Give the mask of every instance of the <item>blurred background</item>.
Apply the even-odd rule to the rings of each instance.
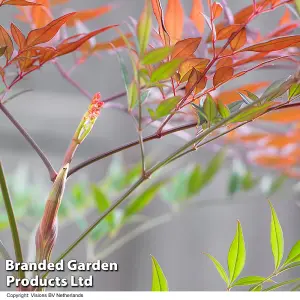
[[[209,185],[198,195],[194,197],[195,204],[173,215],[160,225],[139,235],[105,257],[105,261],[113,261],[119,263],[119,271],[114,273],[94,273],[94,290],[151,290],[151,254],[155,256],[163,269],[172,291],[224,290],[225,286],[211,262],[201,252],[207,252],[218,258],[223,265],[227,265],[227,252],[234,235],[237,218],[242,222],[247,252],[247,260],[242,276],[254,275],[267,276],[272,272],[273,262],[269,239],[270,214],[266,196],[257,188],[228,197],[228,179],[231,173],[231,164],[229,160]],[[9,103],[6,107],[28,131],[52,161],[56,169],[60,165],[62,158],[77,125],[88,105],[88,100],[66,81],[61,76],[53,65],[47,64],[39,72],[35,72],[22,81],[15,88],[14,93],[26,89],[34,90],[20,96]],[[40,190],[27,201],[43,203],[51,186],[46,169],[36,154],[4,115],[0,113],[0,158],[8,177],[18,176],[23,190],[34,187]],[[79,149],[74,160],[74,165],[92,156],[112,149],[117,146],[137,139],[135,127],[131,117],[118,110],[112,109],[104,109],[92,132]],[[114,55],[102,53],[100,59],[92,58],[82,65],[72,74],[72,78],[92,94],[100,90],[104,98],[125,91],[120,73],[118,61]],[[299,238],[300,218],[299,196],[294,189],[296,181],[288,178],[284,184],[271,198],[280,219],[285,239],[286,253]],[[71,8],[77,10],[96,7],[110,3],[116,4],[116,9],[88,23],[89,28],[97,28],[127,20],[129,15],[137,20],[145,2],[138,0],[121,0],[117,1],[91,0],[79,1],[73,0],[63,6],[66,11]],[[112,160],[110,157],[92,165],[73,175],[68,182],[68,188],[80,182],[98,182],[106,176]],[[184,142],[176,136],[169,136],[157,141],[146,144],[146,153],[155,158],[167,155]],[[56,258],[85,228],[75,226],[72,219],[61,228],[52,258]],[[211,147],[204,147],[166,171],[176,172],[179,166],[199,164],[204,166],[212,157]],[[253,73],[241,78],[241,82],[250,82],[261,79],[276,80],[289,74],[282,71],[269,71],[265,70]],[[169,212],[169,206],[158,197],[142,213],[153,218]],[[275,18],[282,14],[282,10],[278,10],[263,19],[259,17],[253,24],[264,32],[274,28]],[[30,238],[34,228],[25,224],[20,230],[25,257],[30,257]],[[135,147],[123,153],[124,166],[131,167],[140,159],[139,147]],[[0,10],[2,24],[7,28],[17,10],[13,7],[5,7]],[[80,261],[86,261],[86,243],[82,243],[67,258],[74,258]],[[0,231],[0,237],[13,256],[11,236],[6,228]],[[88,214],[81,212],[88,226],[99,214],[91,203]],[[235,11],[250,4],[250,0],[228,0],[229,5]],[[0,290],[6,290],[4,263],[1,259],[0,266]],[[295,269],[282,277],[284,279],[300,277],[300,270]],[[106,40],[117,35],[112,31],[97,37],[97,41]],[[271,171],[254,169],[255,175],[275,175]],[[60,60],[62,65],[69,69],[71,61],[69,56]],[[184,8],[188,11],[191,7],[191,0],[183,0]],[[33,218],[30,224],[36,225],[39,219],[28,214],[28,219]],[[59,17],[64,11],[59,7],[54,10],[54,14]],[[134,229],[133,224],[121,232],[121,236]],[[16,23],[26,32],[28,28],[23,23]],[[144,135],[154,132],[155,128],[148,128]],[[119,102],[127,104],[126,98],[121,98]],[[74,211],[78,220],[81,215]],[[26,174],[28,182],[22,179]]]

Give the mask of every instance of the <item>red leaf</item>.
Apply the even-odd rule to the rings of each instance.
[[[26,42],[26,46],[29,47],[39,44],[48,42],[49,41],[55,36],[60,29],[70,17],[71,17],[76,13],[69,13],[59,18],[54,20],[47,25],[41,28],[40,28],[30,31],[27,37]]]
[[[216,64],[216,69],[218,69],[225,66],[232,66],[233,62],[233,59],[230,57],[225,57],[227,58],[223,58],[219,60],[218,61]]]
[[[109,12],[112,8],[113,7],[108,5],[102,7],[84,10],[76,12],[76,14],[66,22],[67,27],[71,27],[75,26],[77,20],[82,21],[80,22],[85,22],[100,16]]]
[[[287,8],[286,8],[284,13],[279,22],[279,26],[285,25],[291,22],[292,20],[290,10]]]
[[[246,44],[247,40],[247,35],[246,30],[244,27],[235,37],[230,43],[231,48],[234,52],[235,51],[241,48]]]
[[[217,40],[222,40],[227,39],[234,33],[241,28],[241,25],[233,24],[235,25],[230,25],[221,29],[222,30],[217,31],[217,36],[216,34]]]
[[[81,38],[74,42],[66,42],[66,40],[57,46],[56,51],[57,49],[57,55],[55,56],[59,56],[67,54],[74,51],[87,41],[92,37],[105,31],[115,27],[119,25],[112,25],[97,30],[85,35],[85,36]],[[66,39],[69,40],[70,38]]]
[[[194,54],[194,53],[197,49],[201,41],[201,38],[189,38],[180,41],[175,44],[174,49],[172,53],[172,58],[187,58]]]
[[[163,14],[162,7],[160,1],[161,0],[151,0],[153,12],[155,16],[158,23],[159,30],[159,34],[162,40],[165,45],[168,45],[169,41],[169,37],[164,24],[163,18]]]
[[[11,57],[14,49],[12,40],[11,38],[5,29],[0,25],[0,47],[7,47],[4,54],[7,60],[8,61]]]
[[[35,28],[39,28],[43,27],[47,25],[52,21],[53,21],[53,17],[50,10],[49,0],[37,0],[38,3],[43,4],[40,6],[35,6],[31,8],[31,17],[29,14],[29,23],[33,23],[35,27]],[[27,10],[23,9],[24,16],[28,16]]]
[[[31,2],[24,0],[9,0],[5,2],[0,5],[8,5],[25,6],[40,6],[40,4],[39,3]]]
[[[234,69],[232,67],[226,66],[224,67],[222,67],[216,70],[215,74],[213,78],[213,84],[215,87],[218,86],[223,83],[231,79],[234,73]]]
[[[111,50],[116,49],[114,48],[119,48],[126,47],[126,44],[123,38],[124,37],[119,37],[109,42],[103,43],[98,43],[93,47],[92,52],[102,51]],[[132,37],[132,34],[127,34],[124,36],[128,39]]]
[[[180,65],[179,70],[180,78],[180,82],[185,82],[189,77],[193,68],[200,72],[204,70],[210,61],[209,59],[201,58],[192,58],[186,60]]]
[[[220,3],[216,2],[214,2],[212,6],[212,18],[213,20],[217,18],[222,14],[223,8]]]
[[[259,43],[255,45],[247,47],[237,52],[240,52],[248,51],[261,52],[269,52],[281,50],[292,46],[299,46],[300,40],[300,35],[295,35],[293,36],[289,36],[276,38],[266,42]]]
[[[11,24],[11,30],[12,36],[14,40],[18,46],[20,50],[24,47],[26,40],[25,36],[23,34],[17,26],[12,23]]]
[[[203,35],[205,27],[205,20],[203,15],[202,14],[204,11],[203,7],[202,0],[193,0],[193,2],[192,9],[190,14],[190,18],[193,22],[195,26],[201,35]]]
[[[169,0],[167,5],[165,17],[165,23],[166,29],[169,35],[171,40],[171,44],[174,44],[181,39],[183,31],[184,21],[184,11],[182,6],[180,0]]]

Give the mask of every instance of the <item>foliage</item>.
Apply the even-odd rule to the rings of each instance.
[[[24,201],[17,202],[15,209],[10,205],[8,191],[3,195],[9,222],[1,215],[1,228],[10,226],[15,244],[20,244],[15,221],[30,210],[37,215],[40,222],[36,235],[36,261],[40,261],[44,255],[49,261],[57,233],[56,219],[74,218],[85,231],[59,257],[56,261],[64,258],[88,235],[93,247],[106,236],[116,237],[125,224],[133,222],[158,194],[176,210],[206,187],[221,169],[226,153],[220,150],[204,168],[198,165],[181,170],[174,176],[156,177],[162,168],[212,142],[220,148],[226,147],[229,153],[234,153],[233,170],[228,182],[228,194],[232,195],[239,191],[247,191],[261,184],[265,194],[269,196],[277,190],[287,177],[299,178],[299,104],[298,99],[300,92],[299,54],[300,36],[294,33],[299,27],[299,2],[288,0],[265,0],[255,1],[233,15],[226,1],[218,2],[207,0],[208,12],[204,10],[202,0],[193,0],[191,11],[187,15],[180,0],[168,0],[164,13],[160,0],[146,0],[142,13],[137,21],[131,18],[125,33],[115,24],[92,30],[84,23],[111,12],[114,7],[109,4],[100,7],[54,16],[54,6],[70,4],[68,0],[51,0],[21,1],[5,0],[0,2],[1,9],[8,5],[15,6],[19,12],[16,19],[27,24],[30,29],[25,35],[13,21],[9,30],[0,25],[0,55],[3,59],[0,69],[3,85],[0,102],[0,109],[38,154],[48,171],[52,184],[46,203],[37,205]],[[91,102],[81,120],[72,138],[59,169],[55,170],[48,158],[30,135],[8,110],[8,102],[16,96],[9,95],[18,83],[30,74],[38,71],[46,64],[53,64],[61,75]],[[136,126],[137,140],[92,157],[74,167],[72,161],[77,149],[89,134],[101,111],[112,107],[120,109],[132,118]],[[256,291],[275,274],[298,263],[298,243],[294,246],[288,258],[288,263],[281,265],[283,254],[283,236],[275,210],[271,205],[272,218],[271,227],[271,244],[274,257],[275,273],[263,280],[259,276],[238,278],[245,264],[246,254],[242,229],[240,222],[228,254],[228,274],[215,258],[210,256],[229,290],[235,285],[252,285]],[[72,72],[89,59],[97,59],[100,51],[116,54],[125,91],[104,100],[99,92],[93,96],[71,77]],[[140,163],[128,172],[119,169],[121,164],[114,164],[104,182],[83,188],[79,183],[71,189],[71,201],[62,200],[68,177],[89,165],[134,146],[140,146]],[[148,156],[144,144],[149,141],[157,140],[171,133],[185,138],[184,145],[158,159],[149,167]],[[289,71],[290,75],[274,82],[264,81],[237,85],[234,89],[222,90],[228,83],[240,83],[240,78],[258,70],[275,68]],[[252,21],[277,9],[284,9],[283,14],[273,31],[262,34],[252,26]],[[251,171],[251,165],[258,165],[277,170],[280,176],[273,180],[254,178]],[[167,284],[158,262],[153,257],[153,290],[167,290]],[[78,212],[85,210],[93,202],[101,214],[91,226],[86,225]],[[96,36],[113,30],[120,35],[107,42],[97,42]],[[67,72],[60,63],[62,57],[73,52],[73,66]],[[154,134],[144,137],[144,130],[149,124],[157,129]],[[121,49],[125,50],[130,60],[132,72],[127,68]],[[235,167],[241,154],[245,166],[242,171]],[[264,125],[271,123],[277,125],[271,133],[265,129]],[[127,104],[111,102],[127,95]],[[283,283],[266,288],[272,290],[288,283]],[[2,190],[7,190],[3,173]],[[118,247],[123,242],[114,242],[112,249]],[[104,256],[108,251],[104,250],[95,256]],[[196,129],[194,135],[186,130],[191,128]],[[23,261],[17,246],[18,260]],[[158,26],[157,31],[153,25],[154,20]],[[131,201],[121,206],[131,196]],[[297,20],[291,15],[296,11]],[[277,124],[289,126],[283,129]],[[161,219],[169,220],[169,215]],[[41,276],[46,278],[48,271]]]

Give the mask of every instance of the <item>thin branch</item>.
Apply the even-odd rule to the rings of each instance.
[[[19,235],[15,217],[9,193],[6,182],[4,173],[1,162],[0,163],[0,184],[4,202],[10,226],[13,241],[14,245],[14,249],[17,262],[22,263],[23,263],[23,258]],[[19,270],[19,278],[21,279],[25,278],[25,274],[23,270]]]
[[[119,147],[102,154],[100,154],[85,161],[70,169],[68,176],[70,176],[75,173],[81,169],[90,165],[91,164],[108,157],[114,154],[130,148],[138,145],[139,144],[139,140],[138,140],[131,142]],[[144,138],[143,141],[144,143],[152,140],[159,139],[170,134],[180,131],[195,127],[197,124],[197,122],[192,122],[192,123],[184,125],[167,130],[164,131],[160,134],[156,133]]]
[[[2,111],[13,124],[19,131],[37,153],[45,165],[48,170],[50,177],[52,181],[56,178],[57,173],[46,156],[33,139],[26,131],[22,126],[10,113],[2,103],[0,103],[0,108]]]

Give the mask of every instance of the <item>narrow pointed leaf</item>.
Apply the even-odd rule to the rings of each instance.
[[[203,186],[203,173],[200,166],[198,164],[193,170],[189,178],[188,185],[188,196],[192,196],[199,192]]]
[[[221,277],[226,284],[227,286],[229,283],[229,279],[227,274],[225,270],[218,260],[211,255],[206,253],[204,253],[214,264],[216,269],[217,269],[218,272]]]
[[[203,107],[204,112],[207,117],[207,120],[210,122],[212,122],[215,118],[217,114],[217,108],[215,102],[212,97],[208,94],[205,100]]]
[[[158,63],[162,61],[168,57],[173,48],[171,47],[163,47],[151,51],[147,53],[146,53],[141,62],[145,65],[154,64]]]
[[[239,279],[232,284],[231,287],[237,286],[241,286],[256,285],[266,280],[266,278],[265,277],[257,276],[248,276]]]
[[[282,229],[280,224],[276,213],[275,210],[272,205],[270,201],[269,203],[271,211],[271,216],[270,235],[270,239],[271,247],[274,259],[275,271],[279,268],[283,256],[284,248],[284,241]]]
[[[137,36],[139,43],[140,53],[143,54],[148,46],[149,41],[151,33],[152,27],[151,4],[150,6],[150,0],[146,0],[146,3],[143,11],[137,26]]]
[[[262,291],[273,291],[279,288],[290,284],[295,283],[300,281],[300,278],[296,278],[294,279],[288,280],[274,285],[267,288]]]
[[[243,234],[242,229],[240,222],[237,223],[237,228],[235,237],[230,247],[228,254],[228,268],[229,272],[230,282],[231,283],[239,276],[244,267],[246,258],[246,252]]]
[[[300,241],[297,241],[295,245],[294,245],[290,251],[286,260],[284,263],[284,265],[291,264],[289,263],[299,262],[300,260]]]
[[[153,72],[151,76],[151,82],[155,82],[168,79],[175,74],[175,73],[178,69],[180,64],[182,61],[181,59],[174,59],[169,62],[165,63],[160,66],[155,70]]]
[[[172,53],[172,58],[187,58],[193,55],[194,53],[197,49],[201,41],[201,40],[200,36],[199,38],[188,38],[180,41],[175,44],[174,49]]]
[[[0,25],[0,47],[6,47],[5,53],[4,54],[7,60],[9,60],[10,59],[12,55],[14,50],[13,43],[11,38],[5,29]]]
[[[192,9],[191,8],[190,18],[193,22],[199,33],[202,34],[204,33],[205,25],[205,20],[202,14],[204,11],[203,7],[202,0],[193,0]]]
[[[156,257],[151,256],[152,262],[152,291],[168,291],[168,283],[166,278],[159,264],[155,258]]]

